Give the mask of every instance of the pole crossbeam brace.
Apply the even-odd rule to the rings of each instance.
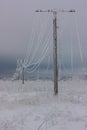
[[[53,17],[54,15],[53,20],[53,54],[54,68],[54,94],[57,95],[58,93],[58,66],[57,55],[58,57],[57,52],[57,27],[58,29],[57,22],[57,13],[61,13],[64,12],[62,13],[66,12],[69,13],[67,12],[72,13],[77,12],[73,9],[69,10],[43,10],[39,9],[41,10],[37,10],[34,12],[40,12],[53,13]]]
[[[39,9],[41,10],[37,10],[34,12],[46,12],[50,13],[57,12],[55,13],[62,12],[72,12],[70,13],[77,12],[73,9],[69,10],[43,10]]]

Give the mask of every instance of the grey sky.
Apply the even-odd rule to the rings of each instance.
[[[25,51],[28,44],[29,36],[28,38],[29,32],[29,26],[30,20],[32,16],[32,12],[33,12],[37,9],[73,9],[73,8],[77,10],[79,13],[79,19],[80,32],[81,40],[85,54],[86,54],[87,46],[87,35],[86,37],[87,31],[87,25],[86,27],[87,21],[87,0],[0,0],[0,55],[3,56],[15,55],[15,56],[20,54],[24,52]]]

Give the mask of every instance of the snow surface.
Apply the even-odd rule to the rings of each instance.
[[[87,80],[86,80],[72,79],[74,80],[59,81],[59,92],[58,96],[54,96],[53,91],[53,82],[44,80],[44,81],[39,80],[35,81],[26,81],[24,85],[20,83],[22,82],[20,81],[6,81],[0,80],[0,130],[87,130]]]

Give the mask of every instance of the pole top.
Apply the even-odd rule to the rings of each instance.
[[[69,10],[69,12],[76,12],[76,10],[72,9],[73,10]]]

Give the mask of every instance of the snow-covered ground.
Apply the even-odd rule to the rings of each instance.
[[[54,96],[53,91],[53,82],[51,81],[39,81],[41,80],[35,81],[26,81],[24,85],[20,83],[22,82],[20,81],[5,81],[1,80],[0,83],[0,130],[87,130],[87,80],[75,79],[72,80],[60,81],[59,82],[59,92],[58,96]]]

